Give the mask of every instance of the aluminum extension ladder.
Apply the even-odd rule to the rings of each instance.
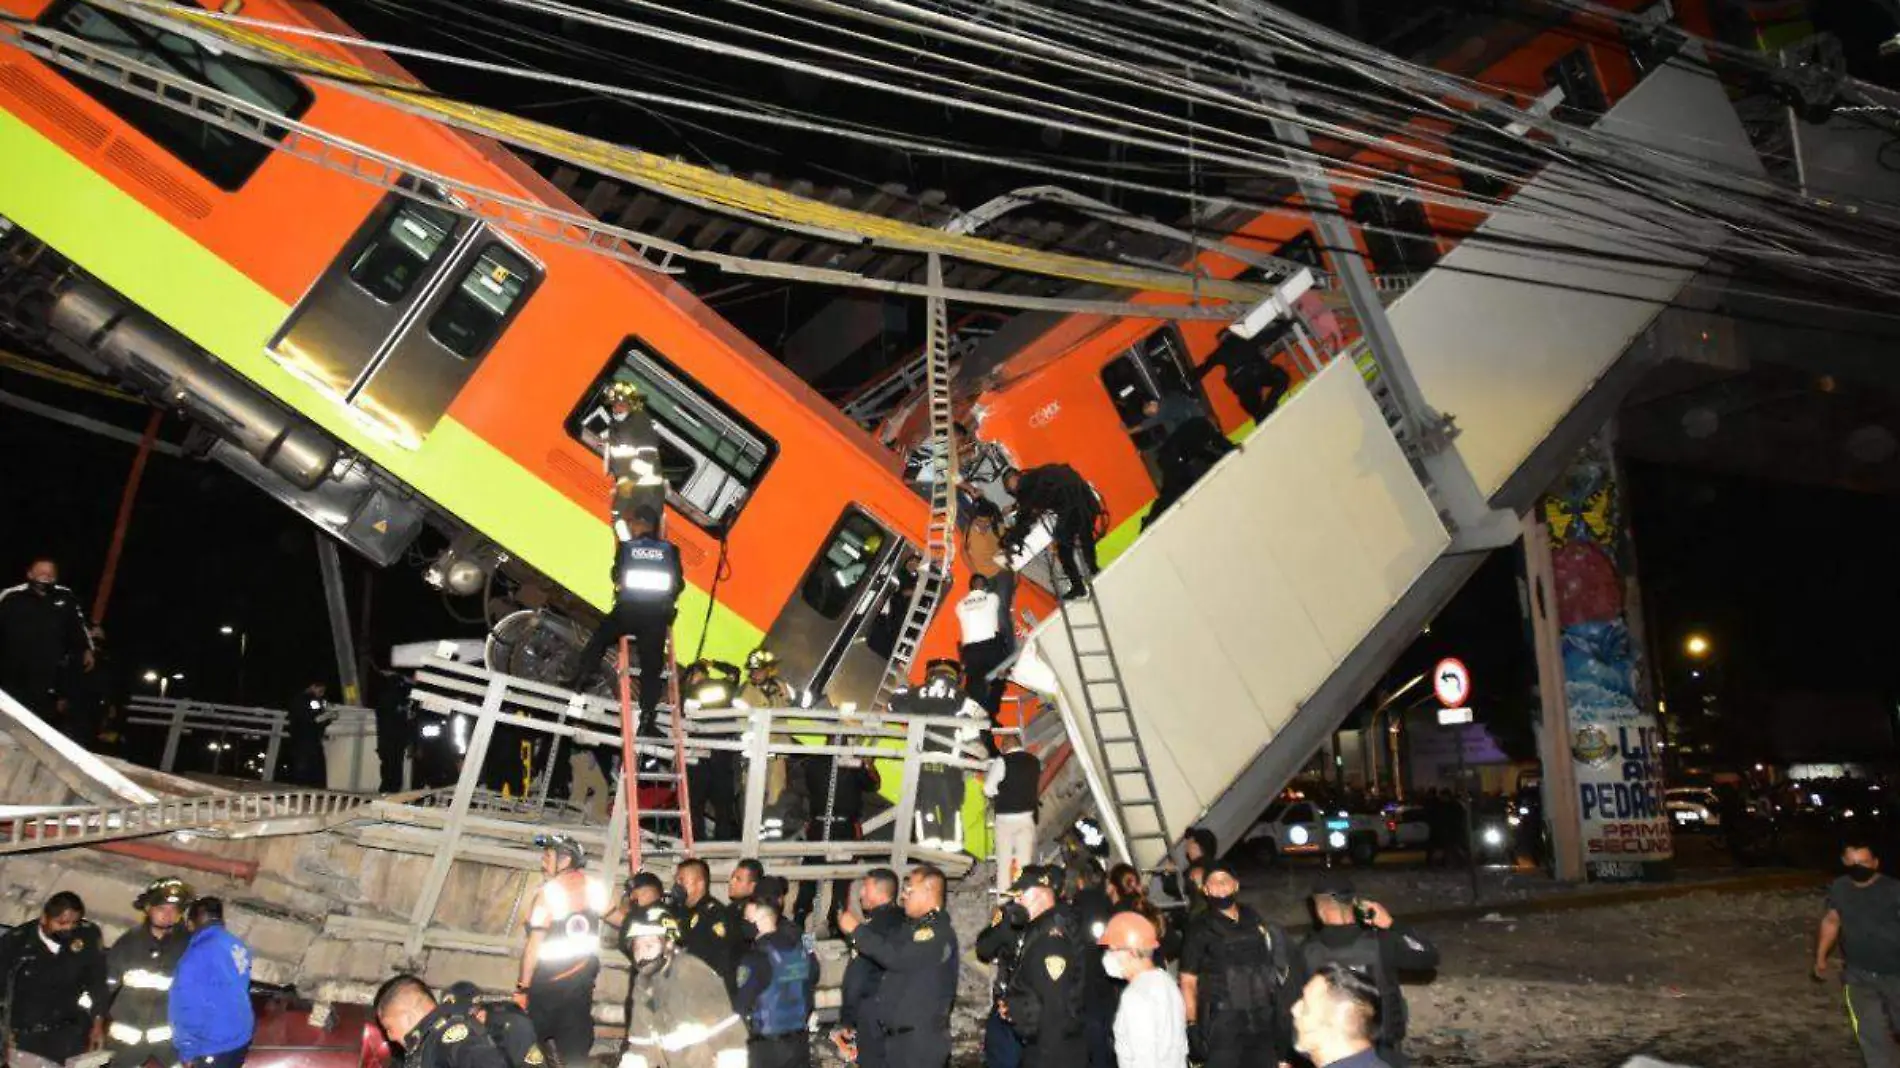
[[[928,257],[928,284],[933,295],[928,303],[926,358],[927,399],[931,442],[935,445],[940,469],[929,485],[930,513],[918,579],[886,669],[869,708],[874,711],[887,707],[890,696],[907,682],[910,668],[924,635],[952,580],[955,554],[957,490],[959,473],[951,393],[951,375],[946,303],[942,296],[942,269],[940,257],[933,253]]]
[[[1120,828],[1120,846],[1127,862],[1136,863],[1135,843],[1154,842],[1164,855],[1174,843],[1162,811],[1149,760],[1133,718],[1132,706],[1103,614],[1091,584],[1085,582],[1079,591],[1073,590],[1059,613],[1075,663],[1079,693],[1095,737],[1102,764],[1098,772]],[[1049,546],[1052,553],[1065,551],[1059,541]],[[1082,751],[1085,770],[1092,763]]]

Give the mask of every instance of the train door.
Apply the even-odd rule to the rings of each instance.
[[[907,610],[920,554],[863,510],[848,505],[823,544],[796,590],[773,624],[766,639],[792,677],[814,692],[826,694],[834,702],[868,702],[875,694]]]
[[[270,350],[279,361],[350,408],[370,429],[404,447],[418,448],[542,278],[543,270],[510,240],[455,213],[446,205],[392,193],[308,292],[273,341]]]
[[[1158,459],[1165,431],[1158,427],[1145,427],[1147,404],[1173,396],[1186,397],[1202,416],[1209,415],[1207,403],[1192,373],[1187,347],[1178,329],[1171,325],[1161,327],[1105,365],[1101,372],[1102,383],[1156,486],[1162,481]]]

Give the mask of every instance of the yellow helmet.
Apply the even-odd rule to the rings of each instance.
[[[774,670],[778,669],[778,657],[769,649],[762,646],[749,653],[745,665],[747,672]]]
[[[638,408],[644,406],[644,398],[638,386],[631,381],[617,380],[604,389],[605,397],[610,406],[625,405]]]

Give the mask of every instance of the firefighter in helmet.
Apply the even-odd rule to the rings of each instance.
[[[954,659],[940,658],[928,662],[922,683],[896,692],[889,701],[892,713],[901,716],[955,717],[961,722],[956,726],[940,725],[926,728],[922,754],[965,759],[964,746],[979,739],[988,714],[964,693],[961,663]],[[963,849],[962,811],[965,789],[963,772],[953,764],[925,761],[919,774],[915,835],[919,846],[954,851]]]
[[[743,1068],[747,1063],[747,1028],[733,1008],[726,984],[710,966],[696,956],[679,951],[680,926],[676,916],[664,906],[657,905],[631,916],[626,927],[632,965],[626,1047],[619,1068]]]
[[[595,981],[600,969],[601,929],[610,909],[607,884],[585,873],[585,851],[579,842],[567,835],[539,835],[534,842],[542,849],[542,869],[546,879],[534,900],[528,922],[528,937],[516,986],[518,998],[523,998],[536,1033],[565,1065],[586,1065],[594,1038],[592,1012]]]
[[[110,948],[106,960],[110,1023],[106,1033],[112,1055],[111,1068],[142,1068],[149,1060],[167,1068],[180,1060],[171,1043],[172,1031],[168,1016],[170,991],[178,962],[191,938],[182,925],[183,911],[196,897],[190,886],[174,876],[153,881],[132,903],[143,913],[142,923],[127,930]]]
[[[660,440],[640,390],[631,381],[617,380],[606,388],[605,395],[610,421],[605,436],[603,459],[607,474],[613,481],[612,510],[617,535],[624,541],[625,535],[619,533],[619,523],[638,509],[662,507],[666,489],[661,466]]]
[[[689,758],[688,795],[695,810],[710,809],[710,819],[704,826],[703,840],[736,840],[741,837],[738,803],[738,754],[732,749],[713,748],[698,756]],[[680,693],[690,723],[703,716],[707,722],[693,727],[728,741],[738,737],[735,721],[726,715],[739,699],[740,670],[730,663],[703,658],[690,665],[682,674]]]

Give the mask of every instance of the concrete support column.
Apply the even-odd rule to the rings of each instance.
[[[1623,493],[1613,455],[1613,425],[1589,441],[1544,498],[1526,528],[1527,571],[1532,579],[1532,609],[1545,714],[1543,735],[1545,790],[1554,829],[1573,819],[1580,832],[1585,877],[1594,880],[1664,879],[1671,874],[1673,852],[1670,822],[1663,801],[1662,741],[1652,694]],[[1564,792],[1560,778],[1566,772],[1575,778],[1573,788]],[[1556,651],[1549,618],[1554,604]]]

